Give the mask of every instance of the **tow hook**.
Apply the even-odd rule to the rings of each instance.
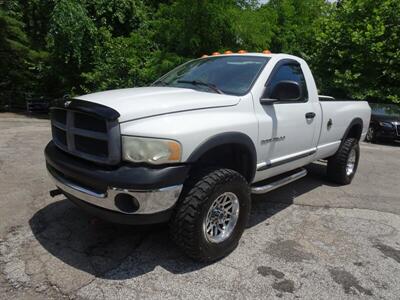
[[[61,190],[59,189],[56,189],[49,191],[50,196],[54,198],[56,196],[62,194]]]

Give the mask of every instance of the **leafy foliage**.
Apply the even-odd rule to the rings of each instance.
[[[24,96],[20,91],[20,86],[24,89],[30,88],[29,83],[32,78],[32,75],[29,68],[35,58],[35,52],[30,50],[29,45],[29,41],[23,29],[23,23],[19,21],[15,18],[7,15],[3,10],[0,10],[0,68],[2,75],[0,78],[0,90],[3,91],[1,101],[3,105],[9,102],[9,98],[13,97],[19,99]]]
[[[153,23],[156,31],[156,38],[159,43],[170,51],[183,56],[198,56],[205,53],[226,47],[235,47],[235,37],[233,29],[233,11],[235,8],[235,1],[231,0],[217,0],[209,1],[197,0],[193,1],[187,0],[179,0],[169,4],[164,4],[160,6]]]
[[[84,91],[89,92],[95,90],[103,90],[113,88],[120,88],[138,86],[142,86],[152,81],[163,73],[168,71],[172,67],[182,62],[183,59],[173,54],[167,55],[162,55],[162,52],[156,49],[154,44],[137,33],[133,33],[128,37],[120,37],[114,38],[108,36],[101,47],[95,47],[96,55],[94,62],[95,67],[89,72],[81,74],[84,82],[83,87]]]
[[[271,48],[273,52],[285,52],[297,55],[303,55],[308,50],[313,50],[313,43],[315,36],[319,30],[319,22],[327,8],[328,4],[323,0],[304,0],[300,1],[294,0],[271,0],[269,3],[268,8],[276,14],[276,24]]]
[[[322,0],[271,0],[262,5],[256,0],[166,0],[161,1],[145,0],[6,0],[0,0],[0,70],[3,75],[0,80],[0,98],[17,98],[17,92],[22,96],[27,93],[55,97],[68,93],[86,93],[100,90],[147,85],[164,73],[178,64],[203,54],[218,51],[245,49],[249,51],[261,51],[265,49],[299,55],[308,61],[316,75],[320,92],[337,96],[393,102],[400,102],[400,2],[396,0],[344,0],[333,3]]]
[[[77,2],[66,0],[60,0],[55,6],[50,21],[51,23],[48,37],[49,45],[48,45],[53,54],[62,61],[66,63],[73,63],[80,67],[85,62],[90,60],[91,50],[96,43],[96,28],[92,20],[88,15],[84,6]]]
[[[380,99],[400,103],[400,0],[385,0],[381,1],[367,0],[347,0],[341,2],[337,9],[323,20],[321,31],[317,34],[315,52],[313,56],[313,64],[323,86],[326,91],[346,97],[352,97],[358,99]]]

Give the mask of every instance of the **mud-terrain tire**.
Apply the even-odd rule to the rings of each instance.
[[[360,156],[360,150],[358,140],[354,138],[346,138],[335,155],[328,159],[327,172],[328,178],[332,181],[339,184],[346,185],[351,183],[357,170],[358,165]]]
[[[248,221],[251,206],[250,189],[249,185],[243,176],[237,172],[229,169],[210,169],[197,172],[186,183],[183,191],[170,222],[170,234],[174,242],[191,258],[198,261],[209,262],[217,260],[229,254],[236,248]]]

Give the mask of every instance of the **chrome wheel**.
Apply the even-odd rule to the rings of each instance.
[[[347,160],[346,171],[346,175],[349,176],[353,174],[356,163],[356,151],[353,147],[350,152],[349,156]]]
[[[230,237],[236,225],[239,215],[239,199],[234,193],[230,192],[225,192],[217,197],[212,204],[203,222],[203,229],[205,236],[209,242],[216,243],[220,243]]]
[[[373,141],[374,137],[374,129],[371,127],[369,127],[367,133],[366,137],[366,141],[371,142]]]

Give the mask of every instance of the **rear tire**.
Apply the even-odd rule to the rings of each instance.
[[[251,205],[250,188],[244,177],[237,172],[229,169],[213,169],[199,172],[192,177],[186,185],[183,192],[170,223],[170,233],[173,240],[189,257],[199,261],[209,262],[217,260],[231,253],[237,246],[247,223],[249,217]]]
[[[330,180],[336,183],[344,185],[351,183],[357,170],[360,154],[360,150],[358,140],[354,138],[346,138],[335,155],[328,159],[327,173]]]

